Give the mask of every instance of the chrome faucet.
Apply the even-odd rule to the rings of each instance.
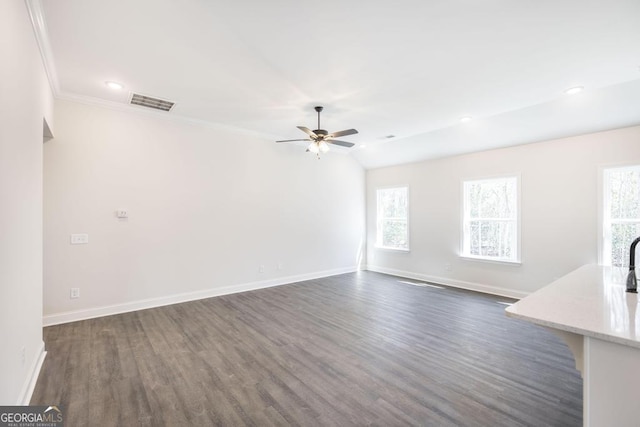
[[[637,293],[637,280],[635,270],[635,250],[638,243],[640,243],[640,236],[632,242],[630,249],[630,256],[629,271],[627,276],[626,287],[626,291],[632,293]]]

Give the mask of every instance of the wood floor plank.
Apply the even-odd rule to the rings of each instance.
[[[582,381],[567,346],[545,329],[504,316],[504,298],[454,289],[411,286],[400,282],[398,278],[371,272],[361,272],[50,327],[44,329],[47,354],[31,403],[65,407],[66,425],[221,426],[351,425],[526,426],[579,426],[582,422]]]

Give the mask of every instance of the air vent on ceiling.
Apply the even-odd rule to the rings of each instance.
[[[159,110],[164,111],[170,111],[176,103],[156,98],[134,93],[133,92],[129,104],[142,106]]]

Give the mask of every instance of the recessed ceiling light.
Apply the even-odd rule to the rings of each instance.
[[[472,117],[470,116],[466,116],[462,117],[458,120],[462,123],[468,122],[472,120]]]
[[[577,87],[573,87],[566,90],[565,91],[566,94],[571,95],[576,94],[584,90],[584,87],[580,86],[575,86]]]
[[[121,84],[116,82],[110,81],[106,81],[105,84],[110,88],[116,90],[122,90],[124,87],[125,86]]]

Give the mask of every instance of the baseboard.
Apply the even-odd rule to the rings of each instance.
[[[49,326],[94,318],[129,312],[163,306],[219,296],[277,286],[358,271],[358,266],[349,267],[278,278],[267,280],[234,285],[172,295],[168,296],[135,301],[114,305],[98,307],[74,311],[45,315],[43,321],[43,326]]]
[[[38,377],[46,356],[45,345],[42,341],[38,349],[37,356],[34,360],[31,367],[29,376],[26,381],[17,404],[20,405],[25,406],[29,405],[32,396],[37,382]]]
[[[525,297],[530,294],[525,292],[477,283],[457,280],[418,273],[399,270],[371,265],[367,265],[366,270],[382,273],[400,277],[408,278],[442,285],[452,287],[506,297],[516,299],[520,299]]]

